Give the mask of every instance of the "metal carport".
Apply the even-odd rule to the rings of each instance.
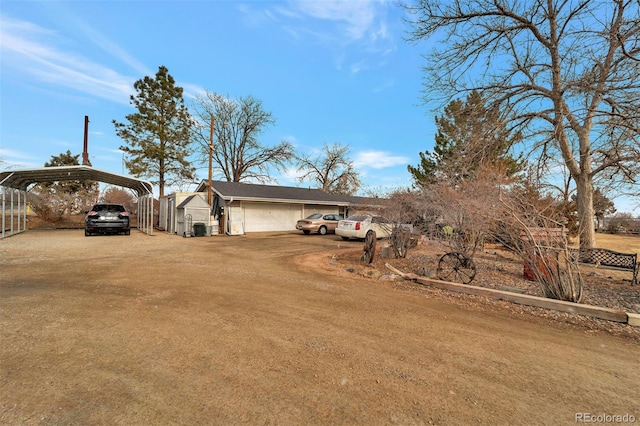
[[[0,172],[0,190],[2,194],[2,229],[0,238],[2,238],[26,231],[27,193],[30,185],[41,182],[50,182],[70,180],[92,180],[129,188],[135,191],[138,197],[138,229],[150,235],[153,233],[153,186],[147,181],[99,170],[89,166],[73,166],[47,167],[31,169],[20,169]],[[10,227],[6,226],[7,214],[9,214]],[[10,206],[7,213],[7,202]]]

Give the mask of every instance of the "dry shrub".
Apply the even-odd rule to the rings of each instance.
[[[395,219],[410,219],[413,224],[432,234],[431,225],[438,225],[440,230],[440,241],[454,252],[462,253],[471,258],[486,240],[498,242],[521,257],[530,272],[531,278],[537,281],[546,297],[578,303],[582,297],[582,280],[576,262],[572,261],[567,248],[566,233],[558,217],[548,217],[549,210],[540,211],[530,200],[501,170],[489,165],[478,169],[473,179],[427,185],[412,193],[397,193],[391,204],[396,210]],[[406,241],[399,230],[396,238],[401,245]]]
[[[523,199],[512,194],[502,197],[502,203],[501,215],[496,218],[496,226],[495,231],[504,246],[518,255],[523,259],[525,266],[525,276],[537,282],[546,297],[561,300],[573,302],[581,302],[583,291],[583,282],[576,262],[570,255],[567,245],[567,233],[565,227],[553,218],[545,217]]]

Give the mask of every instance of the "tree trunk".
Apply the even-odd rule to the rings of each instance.
[[[573,116],[564,114],[564,105],[560,102],[556,102],[556,119],[555,128],[556,139],[564,161],[576,184],[576,189],[578,224],[578,231],[581,248],[595,248],[595,230],[593,222],[594,217],[593,196],[593,181],[591,159],[591,148],[589,132],[591,128],[591,119],[586,120],[585,126],[580,126]],[[563,124],[565,117],[571,123],[573,131],[578,135],[579,160],[576,160]]]
[[[582,173],[575,178],[577,194],[577,209],[579,225],[579,230],[580,248],[595,248],[595,232],[593,220],[594,216],[593,201],[593,189],[590,174]]]
[[[158,183],[159,187],[159,198],[161,198],[164,196],[165,176],[165,164],[164,159],[161,158],[159,162],[159,179]]]

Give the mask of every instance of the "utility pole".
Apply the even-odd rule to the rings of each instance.
[[[212,113],[211,117],[210,128],[209,154],[208,175],[208,204],[212,207],[212,198],[213,194],[212,187],[212,168],[213,146],[214,124],[214,117]]]

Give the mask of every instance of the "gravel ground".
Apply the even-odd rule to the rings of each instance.
[[[574,424],[577,413],[602,413],[640,417],[639,339],[632,340],[632,327],[588,320],[581,317],[438,290],[403,280],[383,281],[391,277],[380,258],[372,268],[358,262],[362,242],[344,242],[337,236],[307,236],[291,232],[237,237],[183,238],[160,233],[150,237],[137,231],[128,236],[85,237],[81,230],[29,232],[0,241],[0,425],[126,425],[273,424],[289,425]],[[510,274],[506,262],[494,268],[506,280],[519,274],[516,261]],[[433,269],[436,255],[425,250],[410,253],[426,255]],[[477,281],[489,276],[489,269],[481,265]]]

